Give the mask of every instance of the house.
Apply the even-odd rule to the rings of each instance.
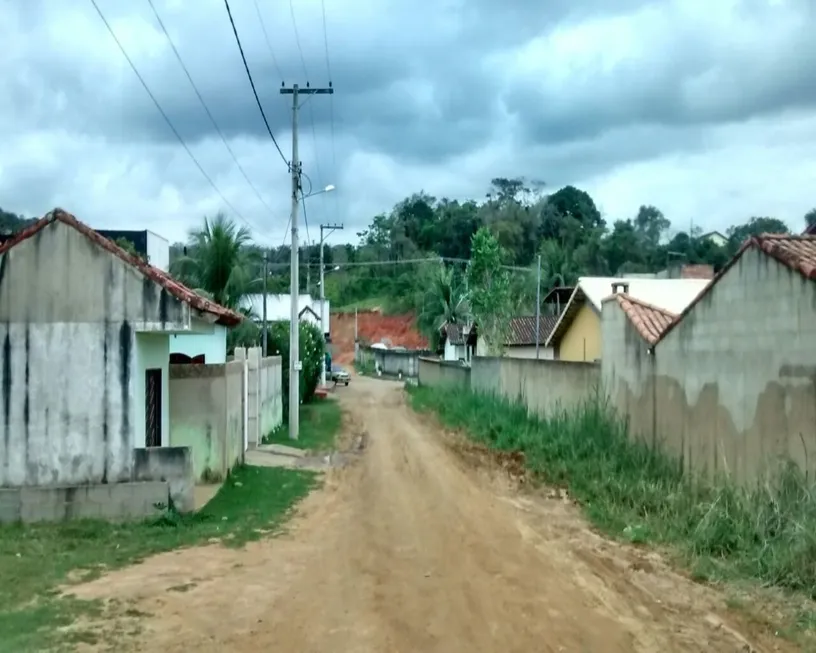
[[[291,294],[266,294],[266,318],[268,322],[283,321],[289,322],[291,313]],[[320,325],[321,305],[321,300],[313,297],[309,294],[301,294],[298,299],[298,316],[316,325]],[[244,298],[241,308],[249,312],[253,319],[258,322],[263,320],[264,294],[251,294]],[[331,320],[330,311],[330,300],[324,300],[326,325],[323,330],[325,338],[329,341]]]
[[[462,361],[469,362],[474,354],[476,346],[476,331],[473,325],[450,324],[445,324],[440,330],[440,345],[443,350],[443,360],[448,361]]]
[[[566,306],[548,335],[546,346],[553,349],[555,358],[561,360],[590,362],[600,359],[602,354],[601,321],[602,299],[619,291],[638,300],[676,314],[684,310],[711,281],[704,279],[657,279],[601,277],[581,277]]]
[[[536,316],[523,316],[510,319],[507,337],[505,344],[504,355],[513,358],[536,359]],[[538,358],[552,360],[554,356],[554,349],[545,345],[549,335],[558,320],[558,315],[541,315],[539,319],[538,352]]]
[[[724,235],[718,231],[712,231],[701,235],[699,238],[702,240],[707,240],[713,243],[719,247],[725,247],[729,241],[728,237]]]
[[[711,475],[724,474],[740,483],[751,483],[791,460],[811,476],[816,470],[816,403],[814,397],[816,378],[816,235],[765,234],[748,239],[733,258],[674,320],[652,315],[655,323],[642,338],[635,337],[634,323],[647,320],[622,316],[626,298],[617,297],[603,304],[604,349],[601,377],[617,408],[627,416],[634,432],[678,459],[686,471]]]
[[[132,479],[137,449],[162,446],[168,444],[170,399],[168,371],[173,334],[212,334],[217,327],[236,326],[243,317],[202,297],[141,258],[131,254],[61,209],[56,209],[0,246],[0,326],[3,399],[0,408],[5,434],[0,443],[0,487],[72,485],[124,482]]]

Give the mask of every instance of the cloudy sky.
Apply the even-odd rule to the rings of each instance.
[[[231,7],[269,123],[288,160],[291,155],[290,100],[277,92],[282,82],[326,86],[331,76],[337,95],[313,97],[301,111],[301,158],[315,190],[332,183],[338,190],[306,201],[312,239],[320,221],[345,222],[347,231],[332,238],[351,241],[373,216],[416,190],[453,198],[482,197],[492,176],[543,179],[551,189],[570,183],[590,191],[608,220],[631,217],[644,202],[659,206],[678,228],[721,229],[754,215],[775,215],[799,230],[804,213],[816,204],[816,0],[397,0],[326,0],[327,66],[321,0],[256,0],[231,0]],[[157,10],[250,185],[203,109],[146,0],[96,0],[161,106],[218,192],[182,147],[139,82],[89,0],[0,0],[0,207],[33,216],[60,205],[96,227],[148,228],[177,241],[205,215],[235,209],[262,243],[277,244],[284,240],[289,208],[289,180],[286,167],[269,138],[246,77],[223,0],[153,0]]]

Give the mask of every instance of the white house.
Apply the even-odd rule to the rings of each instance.
[[[269,322],[290,320],[291,302],[289,294],[266,294],[266,318]],[[321,313],[321,300],[313,297],[309,294],[301,294],[298,299],[298,314],[301,319],[319,325]],[[242,308],[249,311],[254,320],[259,321],[263,320],[263,293],[244,296]],[[331,318],[330,313],[330,301],[325,299],[325,315],[326,323],[323,329],[324,334],[328,337],[330,333]]]
[[[168,374],[172,335],[209,334],[239,323],[243,317],[193,292],[161,270],[132,255],[64,211],[56,209],[0,246],[0,363],[3,400],[0,404],[0,423],[5,425],[5,437],[0,439],[0,486],[70,485],[124,481],[130,479],[134,463],[134,449],[168,444],[170,396]]]

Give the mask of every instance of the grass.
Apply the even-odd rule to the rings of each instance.
[[[445,425],[465,430],[473,439],[498,450],[523,450],[530,472],[543,482],[567,487],[594,524],[613,536],[633,542],[668,545],[683,556],[699,580],[749,579],[762,585],[802,593],[810,599],[816,599],[816,504],[813,486],[792,466],[782,471],[777,477],[746,491],[726,482],[693,482],[681,473],[676,463],[627,437],[625,422],[602,400],[588,401],[572,410],[559,410],[542,419],[529,416],[525,408],[502,400],[454,390],[420,387],[408,388],[413,406],[418,410],[435,412]]]
[[[309,492],[316,482],[316,476],[310,472],[276,468],[238,467],[203,510],[193,515],[181,515],[169,509],[152,520],[122,524],[85,520],[58,524],[12,525],[0,526],[0,651],[19,653],[71,646],[58,629],[71,623],[80,615],[99,614],[100,604],[59,596],[58,586],[74,580],[89,580],[107,570],[133,563],[153,554],[218,538],[227,546],[240,546],[278,527],[295,504]],[[71,638],[83,637],[83,633],[72,633]]]
[[[338,403],[331,399],[315,399],[309,403],[302,405],[300,411],[300,431],[298,440],[290,440],[288,436],[288,424],[284,424],[267,435],[264,439],[264,444],[279,444],[316,452],[320,452],[332,449],[336,438],[340,431],[342,418],[341,411]]]

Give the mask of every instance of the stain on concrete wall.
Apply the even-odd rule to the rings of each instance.
[[[466,390],[470,388],[471,382],[471,369],[458,362],[449,362],[426,358],[418,358],[418,383],[425,386],[434,387],[460,388]]]
[[[135,332],[189,324],[190,309],[128,266],[62,222],[53,223],[0,257],[0,365],[3,397],[0,406],[3,436],[0,440],[0,487],[114,482],[130,480],[136,424],[144,421],[143,407],[135,400],[135,367]]]

